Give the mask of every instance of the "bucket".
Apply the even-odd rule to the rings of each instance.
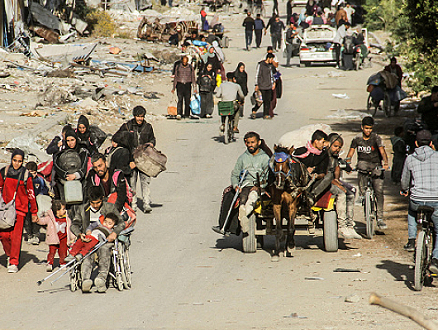
[[[73,180],[71,181],[65,181],[64,186],[64,191],[65,201],[67,204],[82,203],[83,199],[83,190],[81,182],[77,180]]]

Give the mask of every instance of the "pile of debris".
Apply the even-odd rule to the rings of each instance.
[[[148,19],[144,16],[138,27],[137,37],[149,41],[168,42],[176,44],[184,38],[194,31],[198,31],[198,24],[194,21],[174,21],[166,23],[161,23],[158,17],[153,21],[148,21]],[[174,36],[175,40],[173,43],[170,39]]]

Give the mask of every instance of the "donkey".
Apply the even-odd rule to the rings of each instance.
[[[284,256],[290,256],[292,250],[295,246],[294,235],[295,231],[294,222],[300,199],[300,195],[309,187],[312,182],[309,182],[309,175],[305,165],[291,155],[294,149],[293,147],[287,148],[275,145],[274,148],[274,154],[270,160],[269,166],[275,177],[275,181],[271,186],[272,200],[274,217],[276,222],[276,226],[275,230],[276,236],[275,250],[271,259],[273,261],[279,261],[279,256],[281,244],[284,240],[282,221],[284,217],[287,221],[287,228]]]

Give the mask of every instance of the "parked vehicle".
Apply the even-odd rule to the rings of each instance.
[[[310,66],[312,62],[319,63],[336,63],[336,56],[333,43],[336,33],[336,29],[326,25],[314,25],[304,30],[300,52],[300,64],[304,64],[306,66]]]

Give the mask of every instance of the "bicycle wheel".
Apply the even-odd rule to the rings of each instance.
[[[391,101],[389,93],[386,90],[384,94],[383,105],[383,109],[386,117],[390,117],[391,115]]]
[[[230,142],[229,127],[229,120],[230,122],[229,116],[226,116],[225,120],[224,129],[225,129],[224,134],[224,144],[228,144]]]
[[[374,102],[371,96],[371,94],[369,94],[367,101],[367,110],[370,114],[370,115],[374,117],[377,111],[377,107]]]
[[[415,291],[421,291],[423,286],[427,268],[427,261],[426,263],[428,252],[429,254],[428,247],[426,241],[426,236],[424,231],[422,230],[418,235],[416,248],[415,263],[414,286]]]
[[[366,237],[370,239],[372,239],[374,235],[374,216],[372,211],[372,207],[371,203],[372,203],[371,193],[369,189],[368,188],[365,194],[364,205],[365,218],[366,224]]]

